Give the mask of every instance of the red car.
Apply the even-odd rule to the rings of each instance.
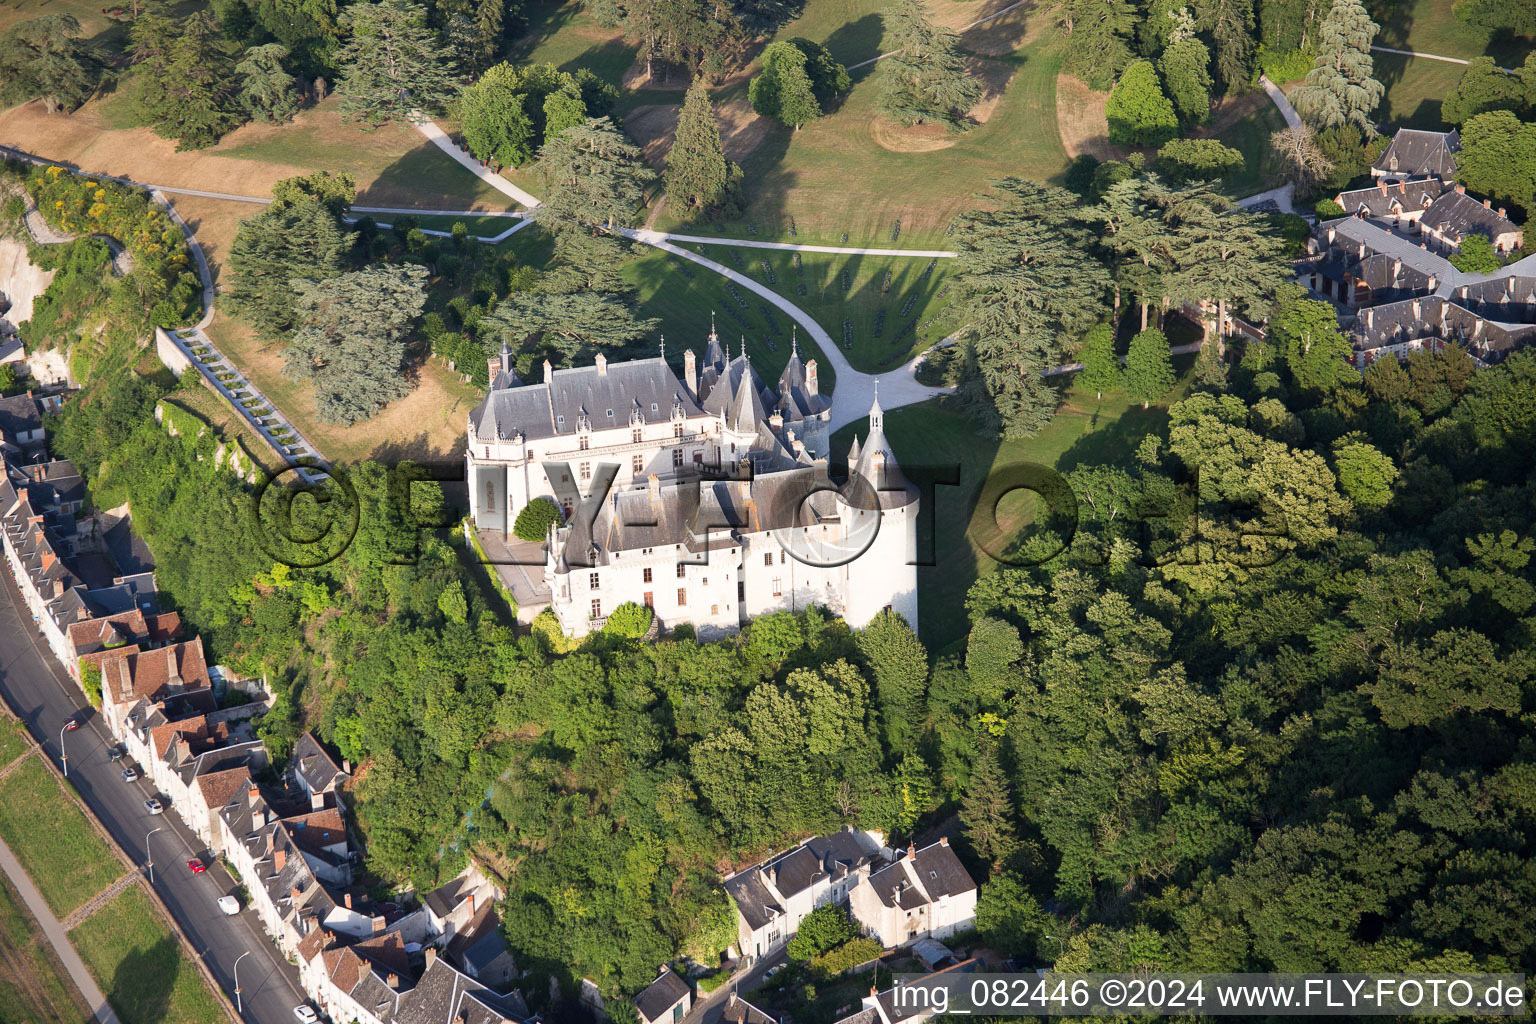
[[[79,727],[79,722],[73,717],[66,719],[64,726],[65,731],[76,731]]]
[[[207,870],[205,865],[199,860],[194,858],[187,862],[188,868],[195,874],[203,873]]]

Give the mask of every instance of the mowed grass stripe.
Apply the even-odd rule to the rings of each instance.
[[[85,816],[40,759],[31,759],[0,782],[0,836],[13,852],[57,916],[62,919],[122,875],[125,867],[96,832]]]

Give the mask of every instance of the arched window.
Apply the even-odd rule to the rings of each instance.
[[[495,508],[494,495],[494,482],[488,479],[485,484],[485,503],[484,508],[487,513],[494,512]]]

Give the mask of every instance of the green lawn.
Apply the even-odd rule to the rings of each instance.
[[[37,924],[7,880],[0,876],[0,966],[0,1024],[41,1024],[46,1021],[84,1024],[93,1018],[66,974]]]
[[[1160,430],[1166,422],[1166,405],[1185,394],[1194,357],[1185,356],[1175,359],[1184,376],[1165,401],[1145,410],[1112,393],[1101,402],[1071,386],[1063,390],[1063,406],[1036,438],[1000,440],[979,436],[970,420],[946,409],[937,401],[886,411],[885,430],[902,465],[960,466],[960,486],[937,486],[934,513],[918,536],[920,562],[932,536],[933,566],[918,567],[920,635],[931,651],[938,652],[964,638],[970,628],[964,604],[969,587],[979,576],[995,571],[1001,564],[986,553],[980,541],[988,512],[976,507],[979,489],[989,475],[1027,462],[1067,470],[1082,464],[1126,464],[1145,435]],[[1032,521],[1032,497],[1021,493],[1004,498],[998,508],[998,529],[1011,538]],[[869,423],[865,418],[838,430],[831,443],[832,450],[844,450],[854,435],[867,436]]]
[[[28,746],[24,738],[24,728],[20,722],[4,715],[0,715],[0,769],[26,752]]]
[[[621,29],[606,29],[599,26],[578,0],[544,0],[527,4],[522,10],[528,24],[528,29],[512,48],[509,59],[516,63],[549,63],[569,72],[584,66],[613,85],[620,85],[624,73],[633,62],[636,48],[622,40]]]
[[[71,796],[66,793],[40,760],[33,758],[0,782],[0,835],[13,852],[58,917],[63,918],[122,875],[126,869],[92,827]]]
[[[133,885],[71,932],[71,941],[124,1024],[213,1024],[226,1017],[219,1003],[139,887]]]
[[[1518,66],[1530,48],[1529,40],[1521,41],[1505,35],[1496,35],[1483,28],[1471,25],[1455,16],[1452,4],[1446,0],[1399,0],[1390,6],[1387,12],[1376,11],[1382,27],[1376,40],[1377,45],[1469,59],[1486,54],[1494,56],[1505,66]]]
[[[1224,191],[1238,198],[1249,196],[1283,184],[1286,179],[1285,170],[1270,141],[1272,133],[1285,127],[1284,118],[1273,104],[1266,103],[1213,135],[1224,144],[1240,151],[1245,159],[1242,171],[1221,180],[1220,184]]]

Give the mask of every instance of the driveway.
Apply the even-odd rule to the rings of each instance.
[[[124,783],[120,764],[108,760],[111,739],[99,714],[90,709],[75,684],[51,658],[7,570],[0,571],[0,694],[57,764],[61,724],[67,716],[88,709],[80,729],[64,735],[68,756],[68,780],[134,862],[144,864],[145,832],[160,827],[152,839],[155,868],[155,890],[233,1002],[232,964],[243,951],[253,953],[241,963],[240,977],[246,1020],[263,1024],[292,1024],[292,1008],[304,999],[295,969],[278,952],[252,912],[228,918],[215,906],[218,897],[235,890],[236,884],[216,860],[204,874],[192,875],[185,863],[196,854],[206,854],[206,846],[172,813],[150,817],[142,804],[152,793],[146,782]]]

